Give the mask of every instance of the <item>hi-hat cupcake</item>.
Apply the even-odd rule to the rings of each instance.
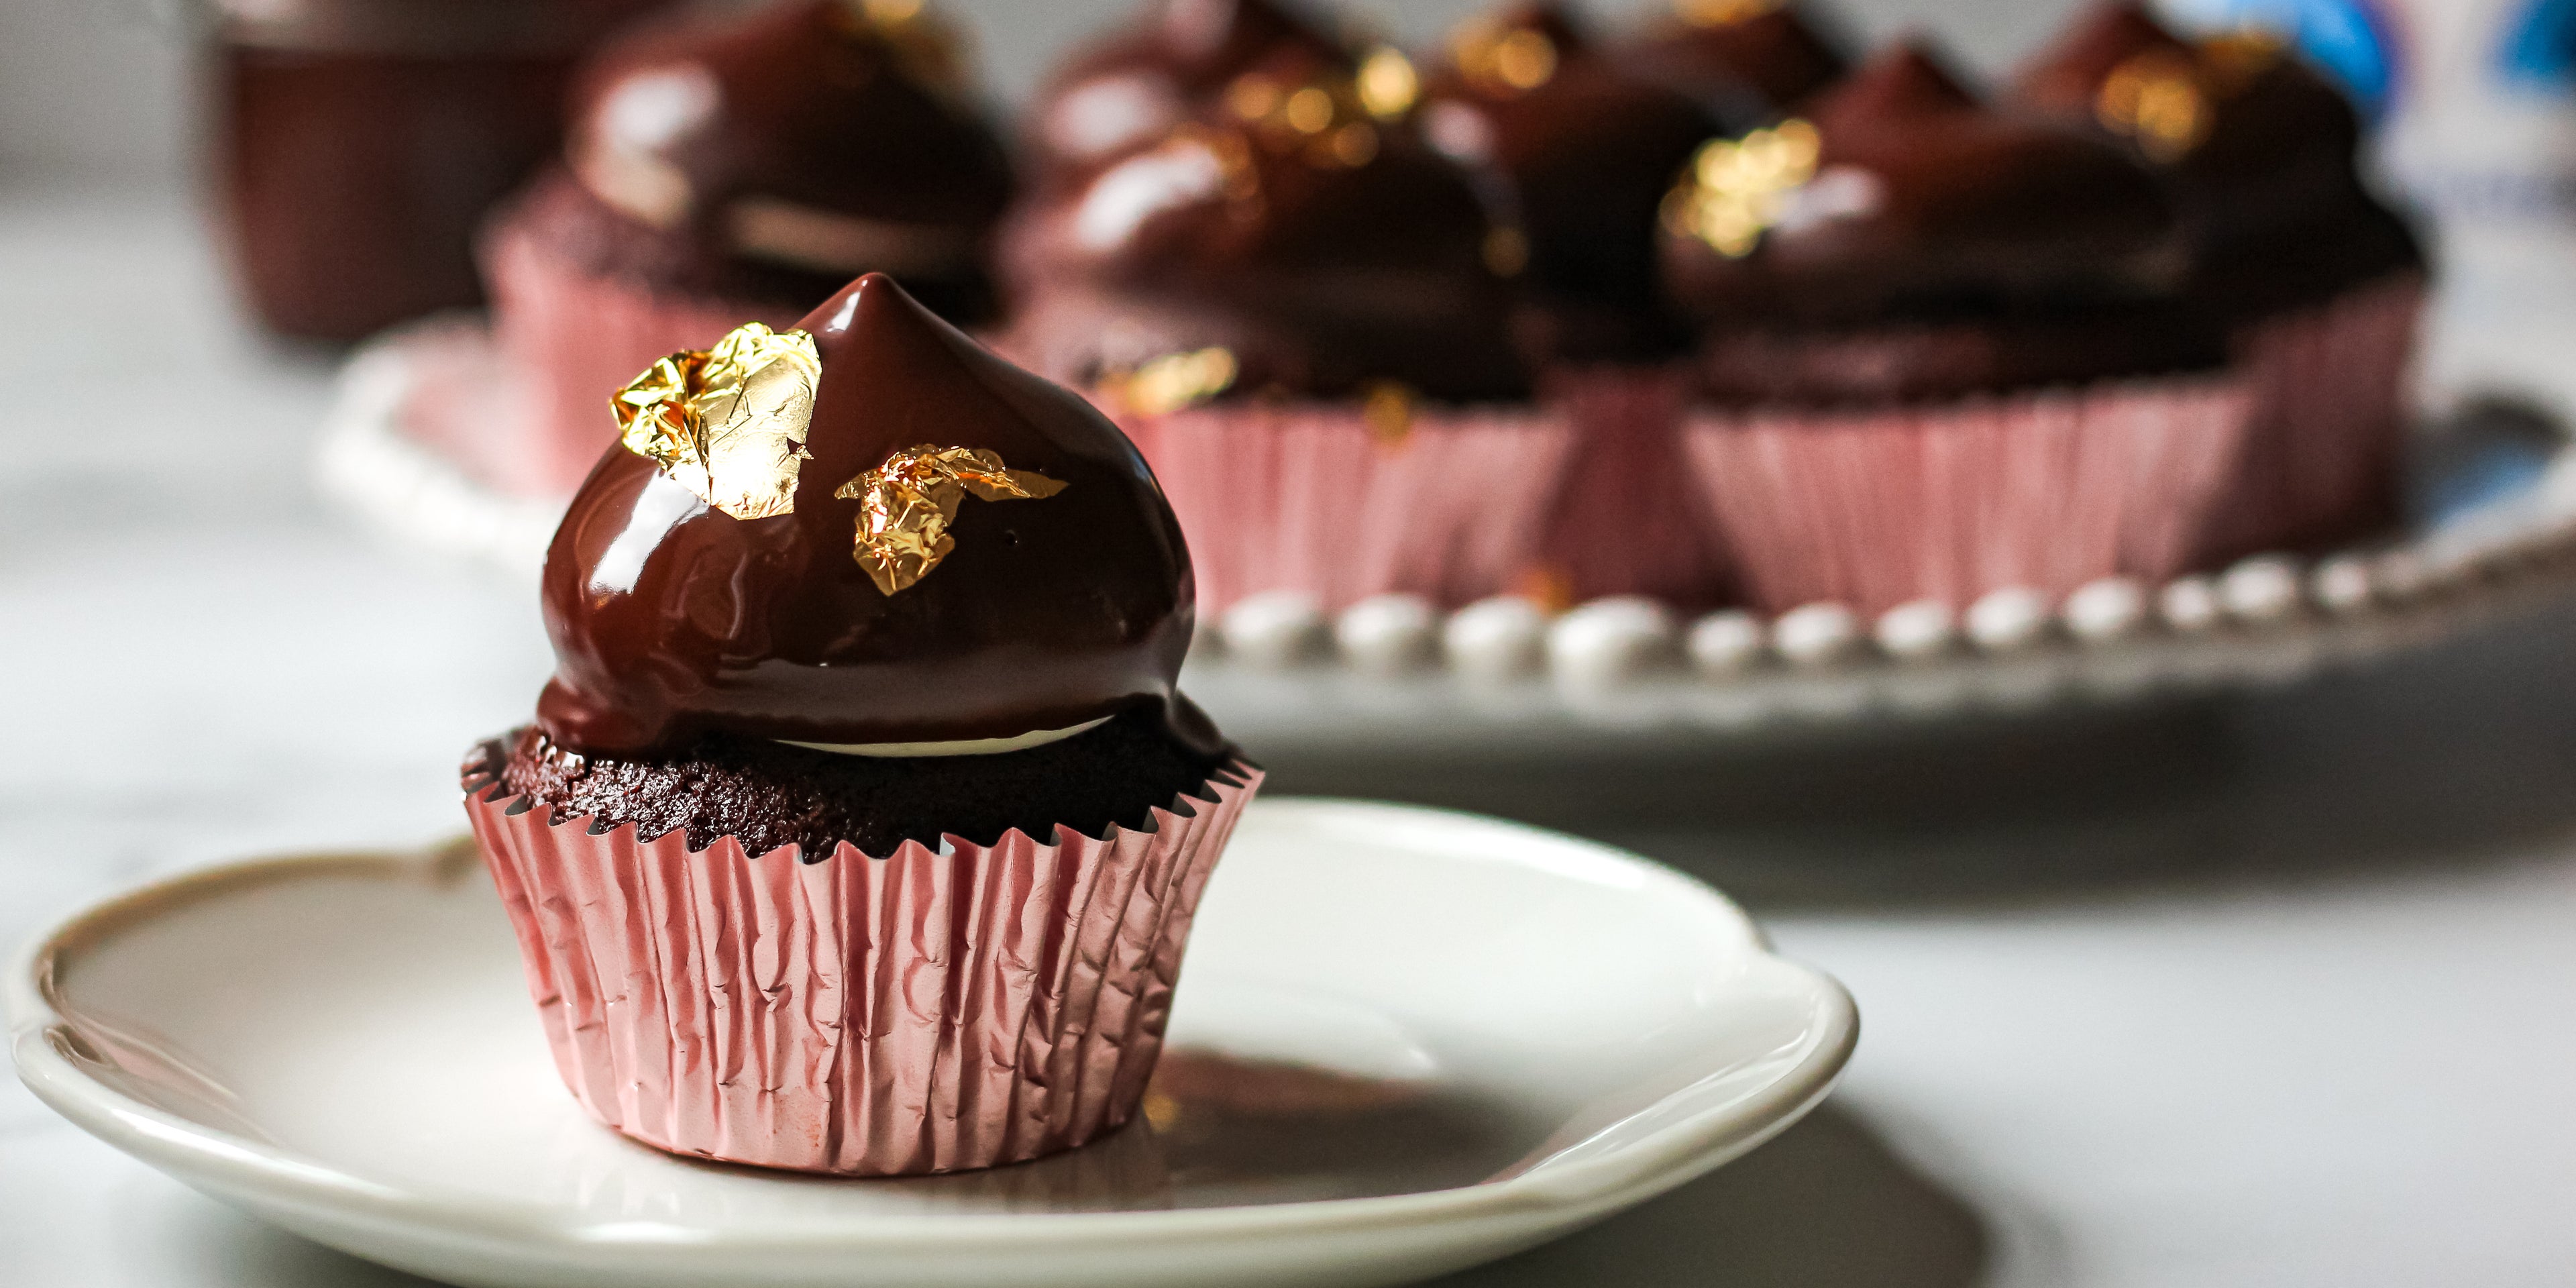
[[[704,346],[746,320],[784,328],[861,271],[897,272],[928,306],[958,325],[982,325],[996,312],[987,266],[990,231],[1010,198],[1011,174],[998,140],[976,112],[955,43],[921,5],[836,0],[777,0],[750,10],[692,10],[633,33],[600,52],[575,83],[564,164],[545,175],[489,229],[484,250],[500,345],[528,370],[537,400],[521,484],[533,492],[570,491],[614,432],[600,397],[660,355]]]
[[[2221,559],[2259,549],[2312,546],[2351,537],[2394,518],[2397,472],[2412,400],[2409,380],[2424,289],[2424,261],[2406,225],[2371,195],[2355,169],[2361,122],[2341,92],[2268,36],[2244,31],[2188,42],[2169,33],[2133,2],[2108,0],[2079,18],[2058,42],[2022,68],[2014,99],[2086,124],[2125,143],[2166,182],[2182,218],[2193,293],[2223,318],[2255,399],[2253,431],[2235,491],[2209,536],[2209,556]]]
[[[2174,216],[2156,180],[2114,145],[2077,130],[1986,108],[1918,48],[1897,47],[1855,73],[1795,119],[1704,148],[1667,206],[1663,242],[1669,290],[1705,327],[1696,373],[1703,405],[1685,437],[1708,517],[1758,603],[1777,610],[1829,599],[1872,612],[1924,597],[1961,604],[2008,585],[2057,594],[2108,574],[2166,578],[2188,566],[2231,480],[2245,434],[2245,391],[2226,371],[2221,331],[2186,300]]]
[[[1577,443],[1566,483],[1549,516],[1538,559],[1547,579],[1575,599],[1640,593],[1682,603],[1710,603],[1721,593],[1723,578],[1694,534],[1693,503],[1677,454],[1676,431],[1685,383],[1672,362],[1689,344],[1689,330],[1665,303],[1658,285],[1655,219],[1673,178],[1720,126],[1691,97],[1634,77],[1604,57],[1561,5],[1519,4],[1460,26],[1424,84],[1421,129],[1435,148],[1487,178],[1505,199],[1526,261],[1517,338],[1537,369],[1541,400],[1571,420]]]
[[[625,431],[578,493],[549,554],[542,602],[559,663],[531,726],[483,745],[464,766],[468,811],[518,936],[560,1073],[591,1115],[636,1139],[680,1154],[818,1172],[882,1176],[992,1166],[1077,1146],[1129,1120],[1155,1063],[1195,903],[1259,776],[1173,687],[1192,630],[1192,575],[1179,529],[1135,449],[1081,398],[998,360],[879,276],[866,276],[785,332],[747,324],[710,350],[671,354],[617,396]]]
[[[1569,436],[1529,403],[1530,377],[1510,338],[1518,235],[1496,220],[1467,173],[1401,128],[1403,104],[1373,98],[1349,76],[1303,76],[1294,58],[1279,75],[1266,65],[1236,76],[1217,105],[1062,187],[1042,190],[1011,217],[1003,248],[1018,311],[1002,343],[1040,372],[1093,392],[1144,449],[1189,534],[1204,599],[1219,610],[1255,592],[1295,592],[1331,609],[1382,592],[1408,592],[1455,604],[1505,589],[1528,569]]]

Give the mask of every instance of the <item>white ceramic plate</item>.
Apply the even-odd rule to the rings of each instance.
[[[1349,802],[1282,800],[1255,804],[1208,890],[1146,1122],[1070,1155],[991,1172],[897,1181],[835,1181],[684,1161],[633,1144],[586,1120],[555,1077],[497,900],[467,845],[431,854],[318,856],[248,863],[160,882],[75,915],[28,948],[6,981],[13,1050],[23,1079],[48,1103],[100,1138],[221,1199],[321,1242],[407,1270],[470,1285],[1386,1284],[1437,1274],[1531,1246],[1655,1195],[1741,1154],[1794,1121],[1828,1092],[1857,1035],[1851,1001],[1831,979],[1775,957],[1742,912],[1705,886],[1614,849],[1472,816]]]

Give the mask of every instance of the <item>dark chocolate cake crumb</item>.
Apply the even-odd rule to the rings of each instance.
[[[1098,840],[1111,827],[1142,829],[1154,807],[1170,807],[1182,795],[1212,802],[1211,780],[1234,782],[1225,772],[1234,755],[1198,753],[1179,739],[1151,711],[1132,711],[1082,734],[1038,747],[990,755],[896,758],[845,755],[734,735],[708,734],[671,753],[617,757],[571,752],[531,725],[481,745],[466,766],[469,785],[497,778],[503,790],[550,811],[553,824],[588,815],[598,831],[632,823],[647,840],[684,828],[692,851],[730,834],[754,857],[795,844],[809,863],[829,857],[842,840],[872,858],[885,858],[910,839],[937,849],[945,833],[988,846],[1012,829],[1051,844],[1059,826]]]

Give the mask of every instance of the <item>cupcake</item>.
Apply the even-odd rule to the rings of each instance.
[[[986,260],[991,229],[1009,200],[1012,179],[1000,143],[970,104],[955,46],[919,5],[781,0],[749,10],[694,10],[633,33],[602,50],[575,82],[564,163],[540,178],[488,229],[484,252],[500,346],[528,368],[536,405],[527,450],[526,490],[569,493],[615,433],[600,397],[664,354],[705,346],[746,320],[784,328],[861,271],[899,272],[924,303],[957,325],[983,325],[996,311]]]
[[[1080,175],[1168,132],[1187,118],[1218,104],[1238,77],[1261,66],[1292,81],[1330,72],[1356,73],[1360,57],[1307,14],[1269,0],[1147,0],[1129,25],[1074,53],[1049,78],[1029,106],[1022,145],[1029,169],[1038,176]],[[1409,69],[1387,64],[1379,74],[1409,81]]]
[[[1292,58],[1277,76],[1267,64],[1235,77],[1222,101],[1072,183],[1042,188],[1008,220],[1001,251],[1017,310],[1002,344],[1041,373],[1092,392],[1144,449],[1188,533],[1204,599],[1218,610],[1257,592],[1299,593],[1327,610],[1390,591],[1456,604],[1500,591],[1528,570],[1568,440],[1563,427],[1530,405],[1531,376],[1511,340],[1518,234],[1497,221],[1470,175],[1375,108],[1352,76],[1288,77],[1304,63]]]
[[[1670,10],[1615,47],[1612,54],[1632,73],[1693,96],[1736,133],[1758,127],[1783,112],[1795,109],[1846,73],[1847,64],[1838,35],[1807,6],[1776,0],[1674,0]]]
[[[2230,480],[2245,433],[2245,390],[2227,371],[2223,333],[2185,296],[2175,215],[2157,180],[2117,146],[2066,125],[1986,108],[1919,48],[1901,45],[1864,66],[1794,119],[1704,148],[1667,204],[1661,239],[1668,290],[1705,328],[1694,371],[1700,400],[1684,441],[1712,533],[1735,560],[1750,598],[1770,610],[1832,600],[1869,612],[1924,598],[1960,605],[2004,586],[2061,594],[2100,576],[2168,577],[2188,566]]]
[[[2425,286],[2424,260],[2408,228],[2368,192],[2355,167],[2362,129],[2353,107],[2336,87],[2266,35],[2243,31],[2188,43],[2167,32],[2135,4],[2114,2],[2096,6],[2020,72],[2012,97],[2123,141],[2165,181],[2179,211],[2190,260],[2190,290],[2223,318],[2254,397],[2253,430],[2234,493],[2210,536],[2209,554],[2217,559],[2264,549],[2312,547],[2367,532],[2395,517],[2398,468],[2411,404],[2410,373]]]
[[[464,766],[467,810],[516,932],[560,1074],[592,1116],[639,1141],[679,1154],[811,1172],[886,1176],[994,1166],[1077,1146],[1129,1120],[1154,1065],[1200,889],[1260,776],[1173,687],[1193,622],[1192,572],[1180,531],[1134,447],[1081,398],[1003,362],[872,273],[784,332],[746,323],[710,350],[671,354],[616,396],[623,432],[577,493],[547,558],[542,605],[559,664],[530,725],[479,747]]]
[[[1538,560],[1546,578],[1570,598],[1641,594],[1701,605],[1717,598],[1722,578],[1695,534],[1692,500],[1676,455],[1675,435],[1684,383],[1674,363],[1690,336],[1658,291],[1656,220],[1666,190],[1700,145],[1719,132],[1719,124],[1688,95],[1633,77],[1603,56],[1560,5],[1522,4],[1465,24],[1452,35],[1446,60],[1425,77],[1419,121],[1433,147],[1490,179],[1504,198],[1520,236],[1522,303],[1516,337],[1536,368],[1541,400],[1573,424],[1577,444],[1565,484],[1546,521]]]

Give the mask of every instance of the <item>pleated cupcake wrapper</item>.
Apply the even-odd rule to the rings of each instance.
[[[2214,377],[2130,383],[1865,412],[1695,412],[1684,431],[1684,448],[1715,539],[1727,550],[1753,603],[1774,612],[1816,602],[1838,602],[1869,614],[1931,597],[1963,607],[1990,590],[2016,586],[2058,595],[2115,573],[2160,581],[2188,568],[2245,445],[2252,397],[2242,379]]]
[[[1153,814],[1153,831],[1114,829],[1097,841],[1064,829],[1052,845],[1010,831],[995,845],[911,843],[877,861],[844,844],[825,862],[803,863],[793,846],[753,857],[730,835],[692,853],[681,830],[646,841],[632,824],[594,833],[586,816],[555,822],[481,773],[467,780],[467,810],[517,937],[559,1072],[587,1111],[604,1124],[665,1151],[757,1166],[851,1175],[924,1174],[1018,1162],[1080,1145],[1130,1120],[1158,1056],[1187,936],[1204,884],[1262,773],[1238,762],[1206,785],[1213,802],[1184,797]]]
[[[1190,547],[1201,603],[1217,611],[1256,593],[1301,592],[1331,611],[1376,594],[1403,592],[1452,606],[1511,589],[1534,568],[1542,520],[1558,489],[1575,433],[1566,418],[1531,409],[1421,408],[1400,436],[1379,436],[1355,404],[1204,406],[1158,416],[1113,414],[1146,456],[1176,512]]]
[[[2413,405],[2414,362],[2426,291],[2422,276],[2411,272],[2357,288],[2321,305],[2262,322],[2236,337],[2236,358],[2253,391],[2252,425],[2244,458],[2215,519],[2204,549],[2204,561],[2214,563],[2261,551],[2304,548],[2348,538],[2395,515],[2398,482]]]
[[[1687,404],[1688,372],[1669,364],[1661,367],[1601,366],[1560,368],[1543,380],[1543,399],[1573,422],[1574,438],[1562,484],[1547,514],[1537,555],[1538,565],[1573,602],[1618,595],[1645,595],[1686,607],[1708,606],[1725,598],[1732,579],[1716,547],[1702,538],[1701,507],[1682,457],[1679,431]]]
[[[499,348],[524,365],[534,408],[523,456],[530,490],[567,494],[576,489],[617,434],[609,399],[658,359],[683,349],[706,349],[737,325],[756,320],[784,328],[800,319],[797,313],[754,304],[652,292],[622,278],[595,274],[549,249],[542,238],[506,218],[490,229],[481,248]]]

